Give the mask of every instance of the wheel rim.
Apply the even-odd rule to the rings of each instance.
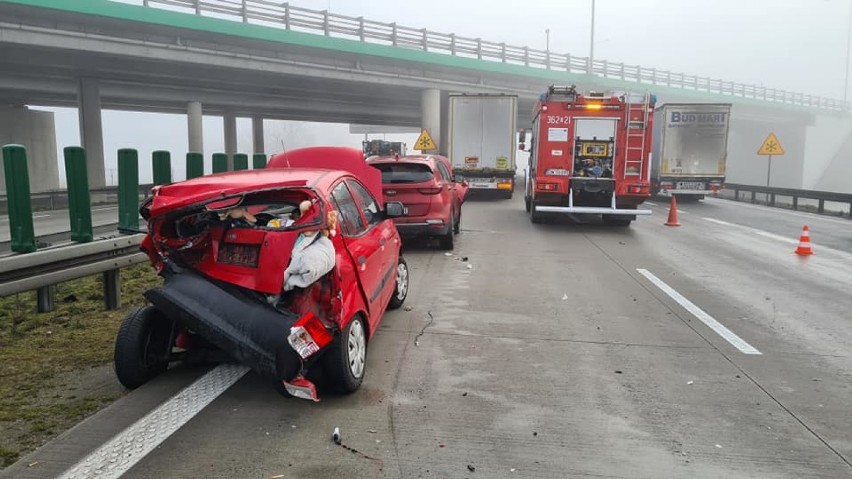
[[[400,302],[405,299],[407,295],[409,277],[408,276],[407,266],[403,263],[399,263],[397,270],[397,298]]]
[[[365,336],[363,325],[359,319],[354,319],[349,329],[348,346],[348,356],[350,371],[353,377],[357,379],[363,375],[366,351]]]

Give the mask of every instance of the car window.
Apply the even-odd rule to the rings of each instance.
[[[382,177],[382,183],[387,184],[420,183],[432,180],[434,177],[432,170],[427,164],[420,163],[398,162],[392,163],[381,163],[371,165],[381,171]]]
[[[367,228],[363,218],[360,213],[360,208],[352,196],[345,182],[341,182],[333,190],[331,194],[333,201],[335,204],[335,209],[340,217],[340,223],[344,235],[351,236],[357,236],[364,232]]]
[[[364,186],[357,181],[351,179],[346,181],[354,194],[368,224],[376,224],[380,222],[381,218],[379,214],[379,207],[377,203]]]
[[[437,162],[437,166],[439,170],[441,175],[445,181],[450,182],[452,181],[452,175],[443,163],[439,162]]]

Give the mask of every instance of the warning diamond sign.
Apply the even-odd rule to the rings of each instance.
[[[783,155],[785,152],[777,138],[774,133],[770,133],[761,146],[757,153],[759,155],[769,155],[774,156]]]
[[[421,133],[414,145],[413,149],[422,151],[433,150],[438,149],[427,129],[422,129]]]

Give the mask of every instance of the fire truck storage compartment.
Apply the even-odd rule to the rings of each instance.
[[[587,196],[586,200],[596,205],[605,206],[609,205],[611,196],[615,187],[614,174],[615,143],[617,120],[609,118],[575,118],[575,130],[573,168],[571,184],[575,197]]]

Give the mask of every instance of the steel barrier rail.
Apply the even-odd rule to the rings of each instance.
[[[817,200],[818,202],[818,213],[824,213],[826,201],[849,204],[850,208],[849,216],[852,217],[852,194],[844,193],[820,191],[760,186],[729,183],[724,183],[724,190],[734,190],[734,200],[740,201],[740,192],[751,192],[750,201],[755,204],[756,200],[756,195],[760,193],[768,196],[768,204],[775,207],[776,196],[788,197],[792,197],[792,209],[798,210],[798,202],[799,198]]]
[[[848,111],[851,103],[835,99],[771,88],[633,65],[629,65],[588,58],[473,38],[380,22],[315,10],[292,6],[285,2],[265,0],[135,0],[144,6],[224,19],[370,43],[388,45],[469,58],[562,71],[591,74],[607,78],[759,100],[832,111]]]
[[[30,194],[33,206],[49,210],[58,210],[67,209],[68,205],[68,193],[66,189],[60,189]],[[109,186],[107,187],[93,188],[89,189],[91,196],[101,200],[101,196],[107,197],[95,204],[113,204],[117,203],[118,186]],[[140,197],[144,197],[150,194],[152,184],[139,185],[138,193]],[[5,211],[7,207],[7,195],[4,193],[0,193],[0,211]]]
[[[53,309],[53,285],[62,282],[100,273],[104,273],[104,296],[107,309],[116,309],[120,304],[120,285],[118,272],[121,268],[146,261],[148,257],[138,249],[144,234],[136,234],[92,241],[88,243],[66,245],[25,254],[16,254],[0,257],[0,297],[38,289],[39,311],[49,311]]]

